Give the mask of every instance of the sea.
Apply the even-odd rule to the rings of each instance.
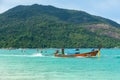
[[[67,58],[60,58],[54,57],[54,54],[56,50],[59,50],[60,52],[62,51],[58,48],[54,48],[36,49],[29,49],[25,48],[27,49],[0,49],[0,80],[120,80],[120,49],[118,48],[112,48],[108,49],[106,48],[101,49],[100,53],[101,53],[100,57],[96,56],[96,57],[89,58],[91,57],[85,58],[85,57]],[[83,48],[79,50],[81,53],[88,52],[92,50],[91,48]],[[75,49],[73,48],[69,49],[65,49],[65,53],[70,52]]]

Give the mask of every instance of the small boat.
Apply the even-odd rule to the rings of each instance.
[[[57,50],[55,54],[54,52],[54,56],[57,57],[94,57],[98,54],[99,57],[100,55],[100,48],[96,50],[90,52],[82,53],[69,54],[64,54],[64,49],[62,47],[62,54],[57,53],[60,51]]]

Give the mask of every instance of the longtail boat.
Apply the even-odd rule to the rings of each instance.
[[[98,54],[99,57],[100,55],[100,48],[96,50],[90,52],[82,53],[70,54],[66,54],[64,53],[64,49],[62,47],[62,54],[59,54],[59,53],[58,49],[55,54],[54,52],[54,56],[57,57],[94,57]]]

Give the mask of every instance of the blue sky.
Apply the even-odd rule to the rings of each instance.
[[[2,13],[9,9],[18,5],[28,5],[37,4],[48,5],[52,5],[56,7],[68,9],[80,10],[85,11],[93,15],[101,16],[115,21],[119,23],[120,23],[120,0],[0,0],[0,13]]]

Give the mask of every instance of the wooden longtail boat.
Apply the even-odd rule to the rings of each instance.
[[[57,57],[94,57],[98,54],[99,57],[100,55],[100,48],[98,49],[90,52],[82,53],[70,54],[64,54],[64,49],[62,49],[62,54],[58,54],[58,49],[55,54],[54,52],[54,56]]]

